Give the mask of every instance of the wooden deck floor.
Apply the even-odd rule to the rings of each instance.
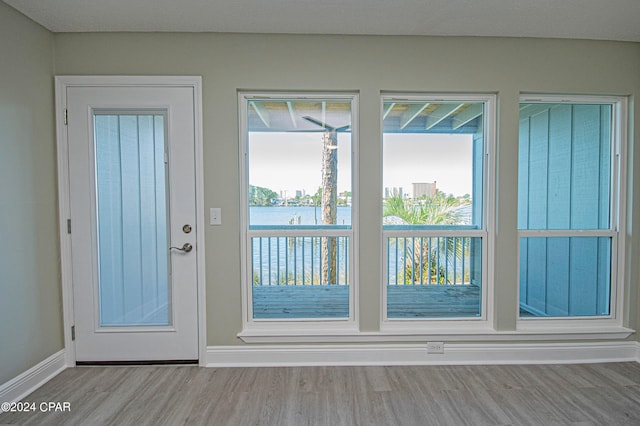
[[[254,317],[259,319],[280,318],[334,318],[349,317],[349,286],[322,285],[320,286],[253,286]],[[476,286],[430,285],[426,286],[387,286],[388,318],[431,318],[454,317],[474,317],[480,315],[480,288]]]

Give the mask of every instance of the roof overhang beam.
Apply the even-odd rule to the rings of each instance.
[[[400,122],[400,129],[403,129],[420,114],[423,110],[429,106],[429,103],[425,103],[421,104],[413,104],[402,114]]]
[[[443,104],[427,116],[426,121],[425,129],[429,130],[444,120],[464,104]]]

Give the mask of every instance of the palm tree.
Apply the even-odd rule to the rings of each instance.
[[[396,238],[396,244],[404,243],[405,264],[403,270],[398,275],[398,281],[404,284],[425,284],[429,283],[442,284],[451,284],[446,270],[456,270],[457,262],[462,262],[463,257],[469,248],[468,238],[463,238],[461,243],[459,238],[427,237],[407,237],[405,238]],[[386,222],[391,222],[392,217],[404,224],[419,225],[454,225],[462,223],[462,215],[459,208],[472,204],[468,198],[457,198],[439,191],[435,195],[417,200],[412,200],[399,197],[392,197],[385,200],[383,214]]]
[[[403,220],[406,224],[421,225],[451,225],[460,224],[462,220],[462,215],[459,209],[464,206],[472,204],[468,198],[457,198],[451,195],[447,195],[438,190],[435,195],[415,200],[399,197],[392,197],[385,200],[383,211],[383,217],[396,216]]]

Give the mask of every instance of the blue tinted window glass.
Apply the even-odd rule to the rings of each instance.
[[[522,103],[520,107],[518,178],[518,228],[523,230],[566,229],[610,229],[611,147],[611,129],[612,105],[548,104]]]

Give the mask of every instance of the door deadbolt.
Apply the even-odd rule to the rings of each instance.
[[[183,232],[187,234],[191,232],[192,230],[192,229],[191,225],[187,224],[185,224],[182,228]]]

